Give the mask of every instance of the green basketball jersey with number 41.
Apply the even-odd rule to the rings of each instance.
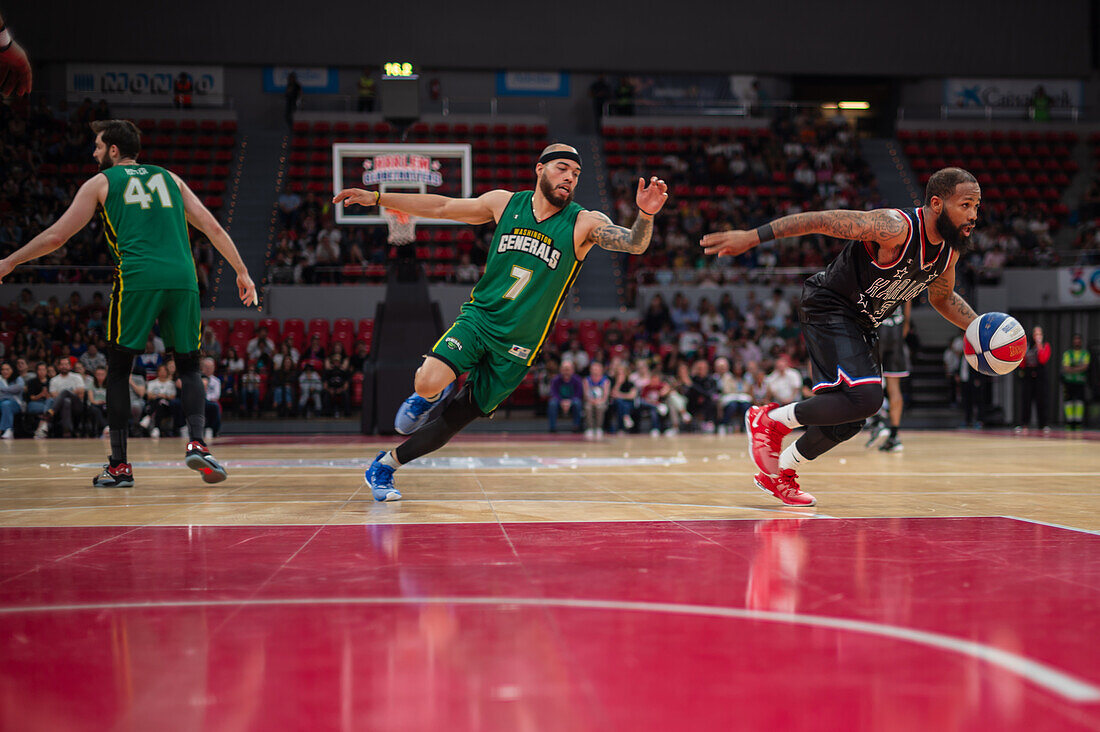
[[[497,225],[488,255],[485,272],[473,290],[470,300],[462,306],[462,317],[473,318],[477,328],[512,358],[531,365],[549,333],[582,264],[575,256],[574,229],[577,215],[585,209],[573,202],[543,221],[536,220],[532,206],[533,190],[513,193]]]
[[[108,193],[101,209],[108,246],[117,268],[118,285],[123,292],[146,290],[198,290],[196,272],[190,246],[183,200],[178,186],[168,171],[160,167],[146,164],[125,164],[112,166],[103,172],[109,183]]]

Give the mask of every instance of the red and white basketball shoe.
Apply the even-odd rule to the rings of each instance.
[[[809,507],[817,504],[814,496],[801,490],[797,482],[796,472],[792,469],[786,469],[780,471],[778,476],[772,476],[765,473],[759,473],[754,476],[754,482],[758,488],[773,495],[786,505],[791,506]]]
[[[753,406],[746,412],[745,419],[746,432],[749,442],[749,452],[754,462],[761,471],[771,476],[779,475],[779,459],[783,438],[792,431],[789,427],[773,419],[768,415],[769,411],[779,406],[775,402],[761,406]]]

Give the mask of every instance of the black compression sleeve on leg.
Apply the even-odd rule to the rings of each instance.
[[[133,362],[133,353],[119,349],[108,348],[107,357],[108,363],[106,385],[106,393],[108,424],[110,429],[111,457],[114,463],[126,462],[127,440],[131,408],[129,390],[129,379]]]
[[[405,464],[419,457],[439,449],[467,425],[479,417],[485,416],[475,404],[470,390],[465,386],[444,409],[441,415],[430,422],[412,435],[394,451],[395,457],[401,464]]]
[[[205,393],[199,368],[198,353],[176,354],[177,375],[181,383],[181,405],[188,427],[190,440],[203,443],[203,434],[205,426]]]
[[[808,460],[813,460],[835,447],[840,443],[824,432],[823,428],[816,426],[811,426],[806,428],[805,432],[795,443],[798,453]]]
[[[876,413],[883,401],[883,390],[881,384],[864,384],[853,387],[846,387],[833,391],[823,392],[795,405],[795,417],[802,425],[840,425],[864,420]]]

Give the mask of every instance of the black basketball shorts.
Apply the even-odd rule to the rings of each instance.
[[[882,373],[876,352],[876,334],[862,327],[852,319],[839,315],[826,318],[814,318],[812,322],[802,321],[801,326],[813,370],[811,387],[814,392],[847,386],[881,383]]]

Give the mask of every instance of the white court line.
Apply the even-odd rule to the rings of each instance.
[[[1074,527],[1031,519],[1005,515],[1001,517],[1023,522],[1042,525],[1055,528],[1094,535],[1100,535],[1100,531]]]
[[[847,477],[895,478],[900,477],[956,477],[971,480],[984,478],[1049,477],[1100,477],[1100,472],[1006,472],[1002,473],[982,472],[928,472],[924,471],[908,472],[889,471],[873,472],[858,472],[841,469],[816,473],[814,478]],[[401,469],[410,473],[443,475],[443,477],[472,477],[478,473],[487,477],[530,476],[534,475],[554,479],[559,479],[574,472],[585,477],[608,476],[622,477],[625,472],[590,472],[579,466],[575,471],[571,468],[533,468],[519,471],[488,469],[456,470],[449,472],[433,469],[418,469],[410,465]],[[688,471],[676,469],[675,476],[723,476],[752,475],[754,471],[747,469],[696,471]],[[269,468],[267,473],[237,472],[231,474],[232,478],[258,479],[278,477],[286,472],[286,468]],[[629,477],[669,477],[670,471],[632,471],[628,473]],[[179,476],[149,475],[142,473],[141,482],[156,480],[180,480]],[[33,477],[34,482],[53,481],[71,481],[75,478],[63,476],[51,477]],[[0,481],[26,481],[31,479],[25,477],[0,477]],[[167,470],[158,468],[150,468],[146,470]],[[329,470],[347,470],[342,468]]]
[[[0,615],[106,610],[134,610],[170,608],[303,606],[310,605],[451,605],[482,606],[514,605],[530,607],[662,613],[803,625],[872,635],[924,645],[982,661],[1015,674],[1055,695],[1070,701],[1083,703],[1100,701],[1100,688],[1044,663],[1001,649],[939,633],[859,620],[816,615],[690,604],[560,598],[490,597],[351,597],[347,598],[309,598],[103,603],[28,606],[0,608]]]

